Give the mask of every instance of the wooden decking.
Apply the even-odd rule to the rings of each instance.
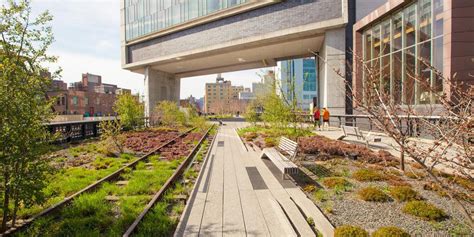
[[[333,236],[333,227],[321,213],[319,209],[308,199],[300,189],[287,180],[283,181],[279,180],[280,174],[275,173],[275,169],[269,169],[269,162],[265,162],[259,159],[259,152],[245,150],[235,130],[238,126],[243,126],[243,123],[230,123],[220,128],[210,155],[204,165],[187,206],[178,226],[175,236],[311,236],[315,235],[305,219],[310,216],[315,220],[317,228],[321,230],[324,236]]]

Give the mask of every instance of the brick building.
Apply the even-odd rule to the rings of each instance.
[[[68,88],[66,83],[60,80],[53,80],[50,88],[47,93],[49,98],[58,98],[54,104],[53,109],[55,113],[63,115],[70,114],[81,114],[85,116],[103,116],[116,114],[114,113],[113,108],[117,95],[124,93],[131,93],[131,91],[127,89],[123,89],[119,88],[115,85],[102,83],[101,76],[88,73],[82,74],[82,81],[71,83]]]

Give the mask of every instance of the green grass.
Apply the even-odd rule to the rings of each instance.
[[[123,187],[119,187],[115,182],[109,182],[102,185],[96,192],[84,194],[73,201],[69,207],[64,209],[57,214],[60,220],[50,221],[43,220],[39,222],[42,226],[35,226],[27,230],[28,236],[35,236],[34,231],[47,230],[49,234],[44,236],[120,236],[126,229],[130,225],[151,199],[152,195],[157,192],[171,175],[182,160],[166,161],[160,161],[156,156],[149,160],[153,164],[154,170],[146,170],[143,161],[136,166],[140,169],[126,171],[121,177],[129,180],[128,184]],[[104,199],[107,195],[120,197],[117,202],[111,202]]]
[[[73,167],[59,170],[59,171],[47,177],[48,185],[43,190],[46,202],[41,205],[37,205],[27,208],[23,208],[19,210],[18,215],[21,218],[27,218],[58,202],[98,180],[119,169],[123,165],[133,159],[131,155],[123,155],[119,158],[101,157],[92,163],[96,169],[89,169],[82,167]],[[97,169],[96,165],[101,167]]]

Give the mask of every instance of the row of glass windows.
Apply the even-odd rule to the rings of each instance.
[[[430,69],[429,64],[441,72],[443,68],[443,37],[444,15],[443,0],[419,0],[414,3],[395,13],[380,23],[363,32],[363,58],[369,67],[380,71],[380,89],[390,94],[392,99],[398,103],[409,104],[419,104],[436,103],[430,93],[430,86],[437,93],[441,93],[443,89],[442,80]],[[364,71],[364,82],[368,72]],[[422,78],[421,82],[414,78]]]
[[[313,59],[304,59],[303,62],[303,91],[316,91],[316,71],[317,73],[316,67],[316,63],[315,59],[311,58]]]
[[[131,40],[147,34],[161,30],[174,25],[178,24],[203,16],[207,15],[220,10],[232,7],[246,2],[249,0],[125,0],[125,16],[126,40]]]

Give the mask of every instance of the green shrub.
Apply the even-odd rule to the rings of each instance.
[[[322,182],[325,187],[333,189],[334,188],[346,190],[351,186],[351,183],[346,180],[345,178],[339,177],[330,177],[323,179],[323,181]]]
[[[379,188],[373,187],[367,187],[360,190],[359,190],[358,194],[361,199],[365,201],[380,202],[386,202],[390,200],[390,197],[381,190]]]
[[[328,200],[329,199],[329,195],[328,192],[323,189],[320,189],[315,192],[314,193],[314,197],[317,201],[322,202],[324,202]]]
[[[387,227],[382,227],[373,232],[371,236],[374,237],[410,237],[410,235],[402,229],[394,226],[385,226]]]
[[[389,189],[389,191],[391,196],[398,201],[402,202],[409,201],[417,200],[421,200],[422,198],[416,191],[407,186],[394,186]]]
[[[361,228],[356,226],[344,225],[342,226],[340,226],[335,229],[334,234],[335,237],[367,237],[370,235],[365,230]]]
[[[358,170],[352,174],[352,177],[357,180],[363,182],[380,181],[385,180],[385,177],[380,173],[374,170],[368,169],[360,169]]]
[[[277,144],[276,143],[275,139],[270,137],[266,137],[264,140],[265,142],[265,146],[268,147],[273,147]]]
[[[312,217],[308,217],[307,220],[308,225],[310,225],[313,229],[315,225],[314,219]]]
[[[409,201],[411,202],[407,202],[403,208],[403,212],[420,218],[425,220],[434,221],[439,221],[447,217],[444,211],[431,204],[426,202],[427,201]]]
[[[314,193],[312,192],[316,191],[316,186],[312,185],[306,185],[303,189],[305,192],[310,193]]]

